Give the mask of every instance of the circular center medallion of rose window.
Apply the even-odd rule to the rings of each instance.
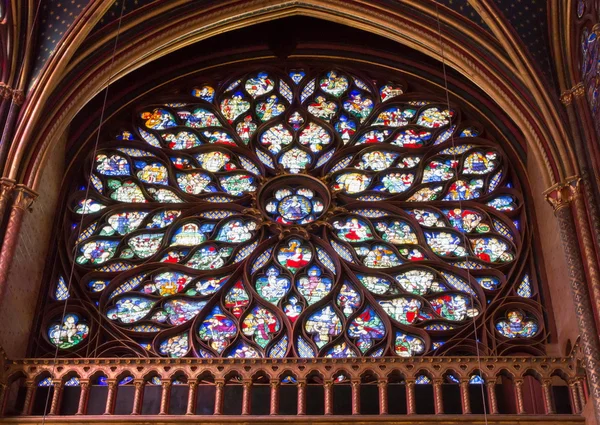
[[[307,176],[297,176],[284,175],[271,180],[263,187],[258,196],[259,204],[268,218],[278,223],[286,225],[301,225],[314,222],[326,211],[330,203],[330,196],[327,188],[320,180]]]

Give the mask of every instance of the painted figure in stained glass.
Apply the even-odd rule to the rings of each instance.
[[[156,162],[147,163],[143,161],[135,161],[136,170],[137,169],[141,170],[137,172],[137,177],[143,182],[153,184],[159,184],[164,185],[168,184],[168,173],[166,167],[160,163]]]
[[[109,156],[105,154],[98,154],[96,157],[96,169],[100,174],[112,176],[122,176],[130,174],[130,167],[127,159],[119,155],[114,154]]]
[[[230,341],[237,333],[237,328],[233,321],[224,314],[219,307],[215,307],[200,325],[198,333],[201,340],[205,341],[218,353],[222,353],[225,348],[229,345]]]
[[[402,109],[397,107],[393,107],[386,110],[380,113],[375,121],[372,125],[381,125],[391,127],[399,127],[404,126],[408,124],[408,119],[412,118],[415,113],[415,109]]]
[[[338,108],[336,103],[332,101],[327,101],[325,97],[321,96],[317,96],[308,106],[308,111],[314,116],[318,118],[322,119],[326,121],[330,121],[332,117],[336,114]]]
[[[249,303],[249,296],[245,289],[242,281],[238,281],[226,294],[224,300],[224,306],[231,311],[236,318],[240,318]]]
[[[318,347],[321,348],[329,342],[334,337],[340,334],[342,329],[341,319],[336,314],[332,306],[328,305],[320,310],[312,314],[305,323],[305,329],[308,334],[312,335],[315,342]]]
[[[217,241],[232,243],[239,243],[244,242],[252,238],[254,232],[257,228],[257,223],[254,221],[250,221],[245,223],[238,219],[234,219],[222,225],[216,238]]]
[[[337,304],[340,308],[345,316],[348,317],[359,307],[361,303],[361,299],[360,295],[349,282],[344,282],[341,287],[338,295],[336,299]]]
[[[279,270],[275,267],[269,267],[266,271],[265,276],[259,277],[256,281],[255,287],[258,294],[266,300],[276,305],[282,297],[288,292],[291,286],[290,279],[281,275]]]
[[[380,97],[382,102],[389,100],[394,97],[400,96],[404,93],[403,89],[401,87],[390,84],[386,84],[381,87],[380,92]]]
[[[463,169],[463,174],[486,174],[491,172],[496,167],[497,163],[497,158],[498,156],[495,152],[489,151],[484,153],[480,152],[475,152],[471,154],[464,160]]]
[[[369,248],[365,246],[355,247],[355,250],[358,256],[362,258],[363,263],[366,267],[373,268],[388,268],[395,267],[403,263],[394,252],[393,250],[386,246],[382,245],[374,245],[373,247]]]
[[[204,296],[211,295],[217,292],[228,280],[229,276],[224,276],[222,277],[213,277],[201,278],[195,283],[194,287],[186,292],[188,295],[199,296]]]
[[[163,135],[164,140],[167,142],[167,146],[171,149],[176,150],[184,150],[193,148],[202,144],[198,137],[194,133],[183,131],[176,134],[167,134]]]
[[[348,218],[345,222],[339,221],[333,222],[333,227],[338,230],[337,235],[340,239],[350,242],[361,242],[373,239],[373,235],[371,229],[364,221],[357,218]]]
[[[65,314],[62,324],[58,323],[50,326],[48,333],[49,340],[56,346],[61,349],[67,349],[75,346],[81,343],[89,334],[89,326],[81,321],[79,316],[75,314]]]
[[[239,116],[245,112],[250,108],[250,103],[244,99],[244,95],[240,92],[236,92],[230,97],[224,99],[221,103],[220,108],[223,115],[231,124]]]
[[[423,295],[427,294],[434,283],[434,274],[428,270],[420,269],[415,269],[399,274],[396,279],[403,289],[410,293],[418,295]]]
[[[198,245],[202,243],[206,240],[206,235],[200,231],[200,226],[196,223],[187,223],[177,230],[172,238],[171,242],[171,246],[193,246]]]
[[[455,256],[459,257],[468,255],[467,251],[461,243],[461,238],[454,234],[449,232],[425,232],[425,237],[429,246],[435,254],[446,257],[451,256]]]
[[[396,320],[403,324],[411,324],[416,322],[420,316],[420,311],[422,304],[418,299],[403,297],[389,300],[381,300],[379,303],[386,313]]]
[[[238,135],[244,144],[247,144],[257,128],[257,124],[253,120],[251,115],[246,115],[243,120],[239,122],[236,126],[236,131]]]
[[[478,198],[481,194],[483,186],[483,180],[479,179],[472,179],[468,183],[462,180],[458,180],[452,183],[444,200],[450,200],[454,201],[463,200],[468,200]]]
[[[471,240],[471,244],[475,255],[480,259],[486,262],[506,262],[514,260],[514,255],[508,251],[510,250],[508,243],[504,242],[497,238],[476,238]]]
[[[400,193],[404,192],[409,189],[412,185],[414,181],[414,174],[410,173],[390,173],[382,178],[383,187],[379,187],[375,188],[376,190],[387,191],[391,193]]]
[[[256,343],[260,346],[264,348],[273,337],[273,336],[280,328],[279,322],[274,314],[262,307],[255,307],[244,319],[242,323],[242,332],[247,336],[253,336]]]
[[[166,272],[156,275],[152,283],[144,284],[143,291],[144,293],[151,294],[157,293],[162,296],[169,296],[181,292],[187,284],[191,282],[192,278],[191,276],[177,272]]]
[[[375,341],[383,338],[385,334],[385,328],[383,323],[374,310],[370,306],[351,321],[348,330],[348,335],[352,338],[356,338],[356,345],[362,353],[366,353],[373,345]]]
[[[162,342],[159,346],[159,352],[172,358],[179,358],[185,356],[189,350],[189,345],[187,332],[183,334],[177,335],[169,338]]]
[[[449,219],[452,226],[456,229],[464,233],[470,232],[476,229],[479,225],[483,219],[482,215],[474,211],[470,210],[462,210],[459,208],[449,210],[445,210],[443,211]]]
[[[255,178],[250,175],[246,174],[236,174],[232,175],[226,176],[220,178],[219,181],[223,189],[228,193],[235,196],[240,196],[245,193],[250,193],[256,191]]]
[[[311,157],[307,153],[300,149],[296,148],[292,148],[284,153],[279,160],[280,164],[291,173],[295,174],[301,172],[299,171],[304,170],[312,163]]]
[[[143,203],[147,202],[145,197],[142,191],[139,186],[132,181],[126,181],[114,180],[112,179],[108,181],[108,187],[113,190],[109,197],[116,201],[128,203]]]
[[[348,99],[344,101],[343,106],[344,109],[355,117],[358,118],[361,123],[369,116],[373,108],[373,101],[358,90],[354,90],[350,92]]]
[[[309,264],[312,258],[312,251],[298,239],[293,239],[288,242],[288,246],[279,248],[277,255],[278,262],[293,273]]]
[[[396,332],[396,337],[394,343],[394,352],[401,357],[411,357],[417,355],[423,354],[425,350],[425,346],[424,342],[420,338],[400,332]]]
[[[367,189],[370,183],[372,178],[366,174],[358,173],[345,173],[337,176],[335,180],[336,182],[333,186],[333,190],[342,190],[350,194],[354,194],[359,193]]]
[[[379,276],[369,275],[364,275],[358,274],[357,277],[364,286],[370,291],[376,294],[380,295],[388,293],[388,291],[393,290],[391,283],[388,279],[383,278]]]
[[[200,270],[206,270],[217,269],[223,266],[233,251],[233,248],[227,247],[218,248],[212,245],[201,247],[186,264],[189,267]]]
[[[272,95],[264,101],[257,104],[256,108],[256,112],[259,118],[264,122],[269,120],[282,114],[286,109],[284,104],[280,102],[279,97]]]
[[[154,109],[154,112],[141,112],[141,118],[145,121],[145,125],[148,129],[161,130],[176,126],[177,124],[174,117],[168,110],[162,109]]]
[[[186,126],[193,128],[218,127],[223,126],[219,120],[215,114],[205,109],[196,109],[187,117]]]
[[[356,132],[356,122],[352,120],[346,115],[341,115],[339,119],[335,125],[335,129],[339,134],[344,144],[347,144]]]
[[[274,154],[277,154],[281,151],[282,147],[288,145],[292,143],[293,137],[289,130],[282,125],[280,123],[279,125],[271,127],[260,136],[260,141],[262,145],[266,146],[269,151]]]
[[[450,110],[446,110],[440,111],[437,107],[433,107],[427,109],[420,114],[417,121],[417,125],[420,125],[431,128],[438,128],[443,126],[449,124],[450,120],[454,115],[454,111]]]
[[[382,239],[387,242],[398,245],[407,244],[417,244],[418,240],[416,234],[407,222],[403,221],[395,220],[391,222],[378,222],[374,225],[381,234]]]
[[[452,179],[454,175],[455,170],[458,164],[458,161],[450,159],[448,160],[442,160],[444,161],[437,160],[431,161],[426,167],[423,174],[423,183],[446,181]]]
[[[430,303],[436,314],[437,314],[445,319],[453,321],[459,321],[463,320],[467,317],[469,301],[464,295],[458,294],[446,294],[431,300]]]
[[[206,304],[206,301],[199,301],[199,302],[183,299],[172,299],[164,304],[164,309],[170,323],[176,326],[186,323],[197,315],[203,308]]]
[[[518,310],[508,311],[506,316],[508,320],[501,320],[496,323],[496,328],[500,334],[508,338],[530,338],[536,335],[538,330],[538,324],[533,318],[526,318],[524,313]]]
[[[84,264],[88,263],[95,264],[101,264],[107,261],[113,257],[119,244],[119,241],[109,240],[96,240],[94,241],[85,243],[79,248],[82,255],[75,260],[80,264]]]
[[[362,155],[360,163],[355,168],[366,170],[381,171],[386,169],[390,167],[399,156],[399,153],[380,151],[371,151]]]
[[[319,85],[321,89],[326,93],[330,94],[336,97],[340,97],[348,88],[349,85],[347,77],[338,74],[338,72],[332,70],[327,73],[325,77],[320,80]]]
[[[214,97],[215,91],[213,87],[206,85],[205,85],[199,88],[192,89],[192,95],[201,99],[208,102],[212,102],[212,101]]]
[[[300,277],[297,282],[298,291],[307,301],[309,305],[317,302],[326,296],[331,290],[333,283],[330,278],[322,276],[322,270],[316,266],[312,266],[308,269],[307,276]]]
[[[147,216],[148,212],[130,211],[126,211],[121,213],[115,214],[109,217],[107,221],[113,230],[122,235],[125,235],[137,229],[143,220]]]
[[[119,320],[120,322],[128,324],[137,322],[145,317],[156,303],[157,301],[146,298],[134,296],[122,298],[115,302],[115,307],[111,309],[107,312],[107,317],[112,320]]]
[[[271,79],[266,72],[259,72],[256,77],[250,78],[246,81],[245,86],[246,91],[254,98],[261,96],[273,90],[275,84],[274,80]]]
[[[331,140],[331,137],[327,131],[321,126],[311,122],[307,127],[303,129],[299,136],[299,143],[309,147],[311,151],[317,153],[323,150],[323,146],[330,144]]]
[[[419,148],[423,146],[427,143],[431,137],[431,132],[424,130],[407,129],[399,132],[395,139],[393,140],[391,144],[407,148]]]
[[[231,160],[230,155],[219,151],[213,151],[211,152],[205,153],[197,155],[196,158],[202,168],[206,170],[211,172],[226,171],[230,171],[236,169],[236,166],[230,162]]]
[[[297,320],[303,309],[298,299],[294,296],[289,298],[289,302],[283,305],[283,310],[285,314],[293,324]]]

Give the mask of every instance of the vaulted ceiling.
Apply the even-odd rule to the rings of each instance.
[[[554,85],[549,44],[547,0],[480,0],[476,2],[472,0],[429,0],[430,6],[437,3],[440,17],[450,14],[459,15],[465,20],[465,25],[474,25],[485,30],[493,37],[493,33],[482,16],[472,4],[481,2],[490,4],[498,13],[514,30],[548,82]],[[37,12],[39,21],[37,49],[33,66],[33,78],[35,78],[51,56],[71,26],[89,4],[96,0],[40,0],[40,8]],[[103,32],[114,29],[122,10],[125,18],[134,17],[169,3],[164,0],[117,0],[105,13],[90,33],[90,37],[96,37]],[[384,0],[391,7],[401,6],[418,13],[422,3],[428,3],[421,0]],[[220,0],[194,0],[194,4],[202,3],[207,6],[216,4]],[[173,1],[172,3],[181,3],[182,9],[190,3]]]

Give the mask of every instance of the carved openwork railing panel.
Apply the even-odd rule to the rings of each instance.
[[[557,413],[579,414],[585,402],[585,378],[575,359],[530,357],[494,358],[455,357],[437,358],[419,358],[339,359],[122,359],[27,359],[7,362],[1,396],[4,416],[79,415],[142,415],[290,415],[441,414],[524,414],[553,415]]]

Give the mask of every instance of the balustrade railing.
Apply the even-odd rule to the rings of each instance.
[[[579,415],[586,401],[587,394],[584,374],[574,358],[503,357],[499,358],[445,357],[425,358],[302,359],[29,359],[6,362],[3,381],[0,385],[0,411],[4,417],[36,416],[129,415],[132,421],[140,415],[243,415],[284,415],[288,416],[325,415],[411,415],[424,414],[447,415],[523,415],[532,414],[544,416]]]

